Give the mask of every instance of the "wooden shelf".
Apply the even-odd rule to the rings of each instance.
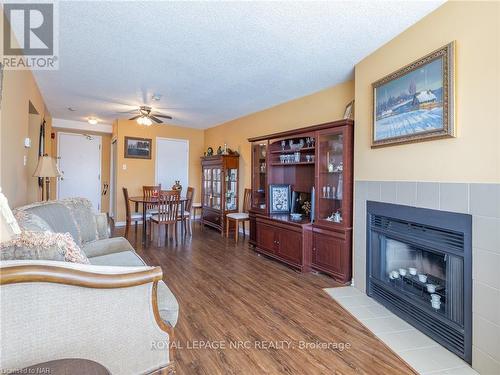
[[[315,147],[305,147],[298,149],[294,150],[290,149],[281,150],[275,150],[269,152],[272,154],[279,154],[292,153],[306,151],[311,151],[315,150]]]
[[[288,166],[305,165],[313,165],[316,163],[313,161],[309,162],[302,162],[286,163],[282,163],[278,162],[272,163],[269,165],[276,166]]]
[[[343,173],[343,171],[336,171],[334,172],[320,172],[320,174],[325,175],[338,175]]]

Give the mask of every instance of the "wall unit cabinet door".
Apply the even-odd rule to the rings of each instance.
[[[257,245],[257,224],[255,215],[251,212],[249,212],[249,227],[250,231],[249,236],[249,241],[250,245],[255,246]]]
[[[346,242],[333,236],[321,233],[315,232],[313,236],[312,266],[327,272],[333,272],[338,274],[342,274],[342,256],[343,248]]]
[[[302,252],[302,233],[293,231],[281,229],[279,233],[277,247],[277,255],[297,265],[301,264]]]
[[[274,253],[276,252],[278,244],[278,236],[275,228],[269,225],[261,223],[257,223],[257,243],[258,247],[271,252]]]

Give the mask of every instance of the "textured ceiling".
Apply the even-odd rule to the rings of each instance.
[[[92,115],[107,123],[127,116],[116,114],[142,104],[171,108],[162,111],[175,117],[170,123],[185,126],[205,128],[329,87],[352,78],[354,64],[439,6],[443,1],[349,2],[134,2],[60,1],[59,6],[60,29],[59,33],[60,67],[59,71],[36,71],[35,75],[50,111],[54,118],[82,120]],[[153,92],[162,95],[160,102],[151,102]],[[71,113],[66,107],[77,109]]]

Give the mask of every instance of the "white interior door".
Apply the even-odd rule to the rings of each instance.
[[[185,195],[188,185],[189,157],[189,141],[182,139],[170,139],[156,137],[156,182],[157,184],[161,183],[162,189],[167,190],[174,186],[175,180],[179,180],[183,188],[181,194]]]
[[[62,174],[58,181],[58,199],[70,197],[83,197],[89,199],[92,203],[93,209],[100,212],[101,188],[100,170],[101,168],[101,137],[69,133],[58,133],[58,145],[59,167]]]

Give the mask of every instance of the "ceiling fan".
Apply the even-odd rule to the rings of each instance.
[[[137,120],[137,123],[141,125],[149,126],[153,124],[153,121],[159,124],[164,123],[160,118],[170,119],[171,121],[172,117],[171,116],[162,114],[161,113],[153,112],[151,107],[147,106],[140,106],[138,109],[133,111],[134,112],[138,111],[137,115],[128,120]]]

